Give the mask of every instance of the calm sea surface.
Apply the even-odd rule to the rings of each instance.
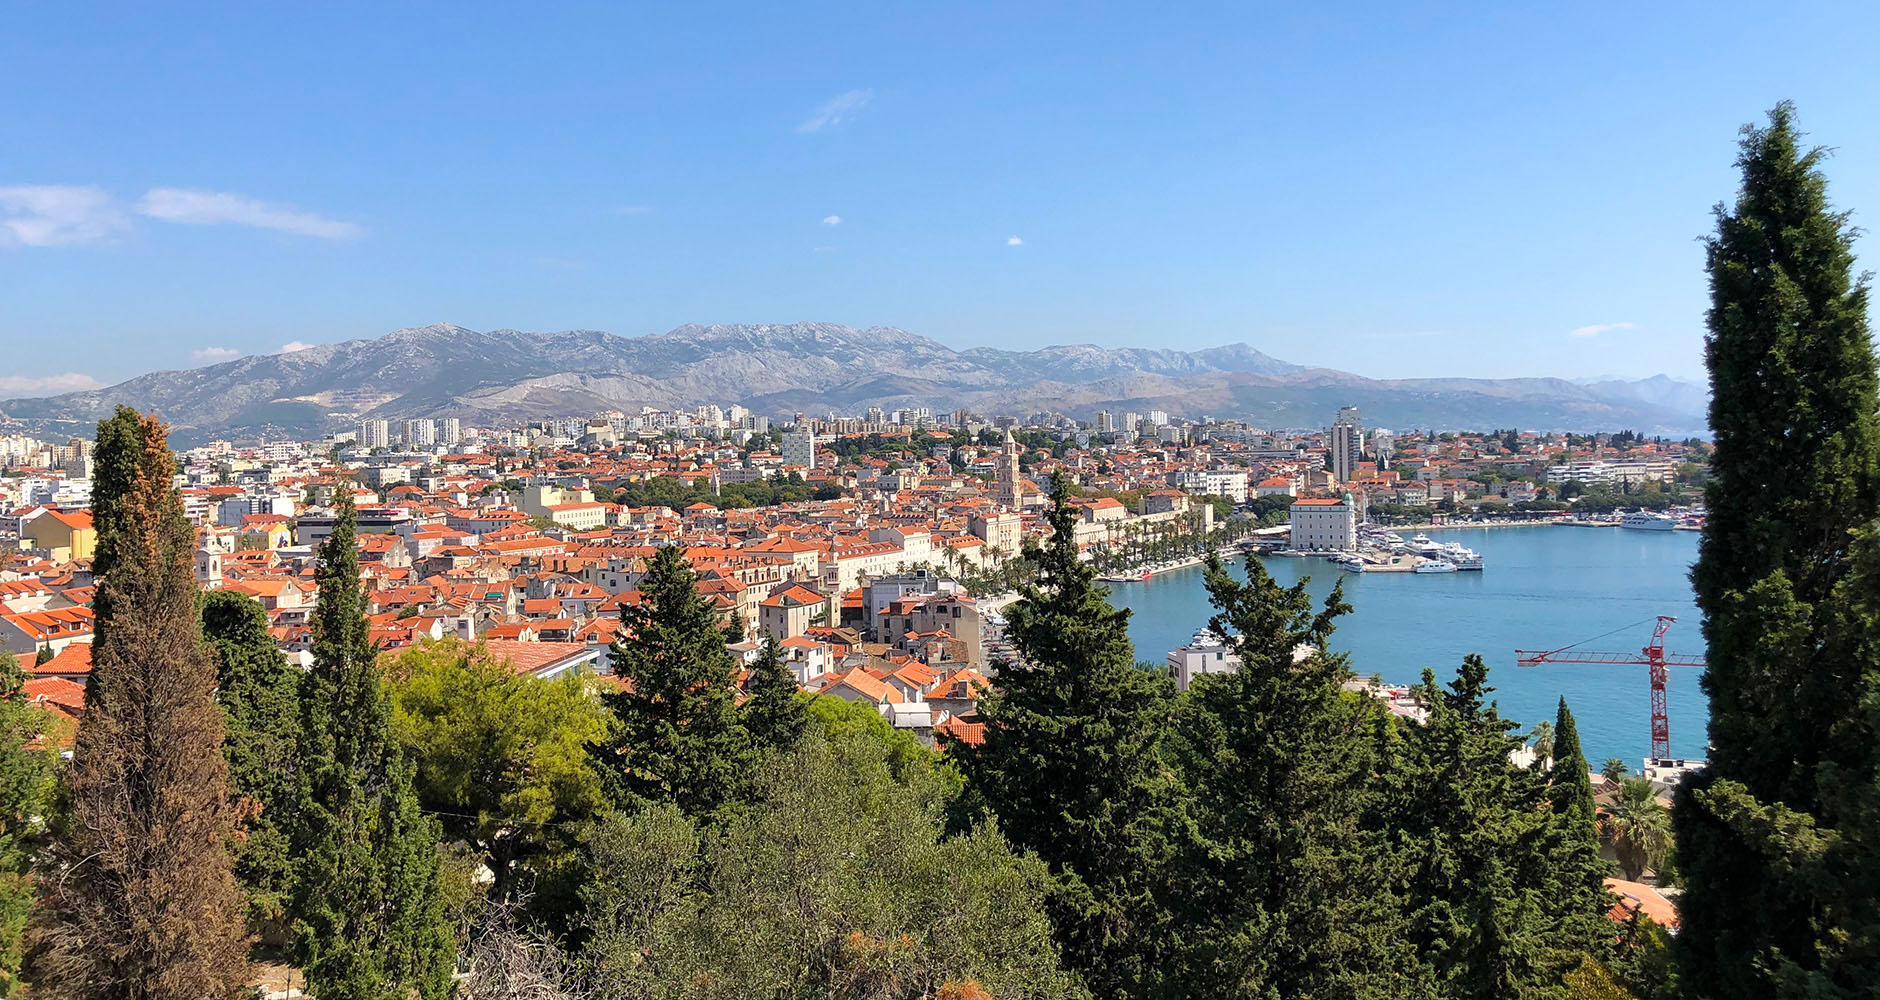
[[[1481,653],[1488,663],[1502,713],[1526,726],[1554,718],[1557,701],[1563,694],[1573,710],[1586,756],[1596,768],[1606,757],[1623,757],[1635,770],[1650,748],[1648,678],[1644,665],[1552,664],[1529,668],[1516,667],[1514,649],[1554,649],[1587,639],[1580,649],[1636,653],[1650,638],[1651,618],[1664,613],[1678,618],[1666,638],[1668,652],[1702,654],[1703,645],[1687,572],[1697,552],[1697,532],[1556,526],[1444,530],[1431,536],[1468,546],[1485,556],[1484,572],[1445,574],[1349,574],[1320,559],[1266,558],[1265,567],[1283,585],[1309,575],[1308,591],[1321,599],[1341,577],[1354,612],[1342,618],[1332,646],[1351,655],[1351,667],[1361,675],[1381,674],[1388,683],[1413,683],[1427,665],[1446,683],[1466,653]],[[1133,609],[1131,632],[1139,659],[1161,662],[1168,651],[1187,642],[1212,614],[1199,567],[1161,574],[1146,583],[1111,584],[1111,602]],[[1671,748],[1675,757],[1703,757],[1707,714],[1696,668],[1671,668],[1669,689]]]

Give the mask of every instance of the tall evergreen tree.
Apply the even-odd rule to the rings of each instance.
[[[1804,149],[1789,103],[1772,110],[1767,127],[1746,127],[1738,159],[1742,185],[1733,208],[1720,208],[1706,257],[1712,296],[1706,341],[1715,447],[1706,497],[1709,512],[1692,576],[1708,648],[1704,687],[1710,699],[1710,768],[1680,791],[1675,812],[1680,869],[1687,883],[1678,938],[1684,983],[1694,995],[1715,998],[1868,996],[1880,991],[1880,914],[1876,914],[1876,812],[1880,807],[1874,763],[1876,652],[1859,627],[1879,578],[1860,571],[1854,539],[1880,515],[1880,380],[1867,319],[1868,285],[1855,277],[1849,217],[1828,205],[1821,149]]]
[[[52,752],[32,746],[50,721],[49,713],[30,704],[23,695],[25,676],[13,654],[0,650],[0,997],[22,996],[21,973],[26,925],[37,891],[30,864],[43,833],[44,819],[51,804],[55,757]]]
[[[216,590],[202,594],[200,610],[204,637],[213,653],[218,679],[217,700],[225,716],[224,754],[228,762],[230,786],[243,819],[243,832],[236,849],[236,874],[247,895],[250,925],[269,939],[283,939],[286,902],[290,887],[289,820],[298,804],[299,672],[290,666],[269,630],[267,614],[257,600],[236,591]]]
[[[301,693],[300,805],[292,841],[296,860],[290,912],[299,927],[298,956],[315,995],[376,1000],[415,995],[431,1000],[449,995],[454,945],[439,893],[438,835],[435,822],[422,813],[413,787],[414,768],[392,733],[390,702],[364,611],[356,549],[356,514],[349,490],[336,491],[337,516],[332,535],[317,550],[318,597],[312,616],[314,666],[303,678]]]
[[[1388,799],[1383,821],[1397,841],[1409,943],[1435,976],[1441,996],[1474,1000],[1557,997],[1560,980],[1594,944],[1582,919],[1563,919],[1555,899],[1562,881],[1551,853],[1544,774],[1515,765],[1510,757],[1522,746],[1513,722],[1498,715],[1482,658],[1470,655],[1448,687],[1439,687],[1427,669],[1416,694],[1430,714],[1425,724],[1405,726],[1385,776]]]
[[[1564,697],[1560,698],[1553,730],[1553,759],[1547,778],[1548,833],[1546,862],[1557,880],[1556,889],[1547,895],[1546,902],[1561,925],[1564,939],[1570,943],[1575,937],[1590,946],[1606,930],[1611,901],[1604,882],[1612,866],[1601,857],[1596,805],[1588,767],[1577,731],[1577,725]]]
[[[740,723],[734,699],[736,667],[724,646],[724,635],[710,601],[702,595],[681,546],[664,546],[655,553],[641,582],[642,601],[624,612],[620,638],[609,648],[615,673],[626,682],[625,689],[603,696],[619,723],[609,740],[596,746],[596,759],[621,801],[673,802],[691,819],[713,821],[737,799],[749,763],[750,735]]]
[[[1337,617],[1351,611],[1337,586],[1315,615],[1304,582],[1281,588],[1256,560],[1249,560],[1244,584],[1229,575],[1217,557],[1209,556],[1206,583],[1216,610],[1210,624],[1241,662],[1237,672],[1198,677],[1182,700],[1176,756],[1194,793],[1194,835],[1183,855],[1183,935],[1189,950],[1184,985],[1196,996],[1401,998],[1415,994],[1415,958],[1404,944],[1383,836],[1367,826],[1384,714],[1373,699],[1348,697],[1340,686],[1350,675],[1344,657],[1326,650]]]
[[[1166,906],[1165,883],[1173,856],[1171,829],[1177,821],[1180,788],[1163,760],[1173,709],[1172,685],[1167,678],[1137,669],[1127,629],[1130,612],[1111,607],[1091,568],[1081,562],[1065,482],[1055,481],[1047,521],[1053,533],[1043,546],[1028,541],[1025,556],[1039,567],[1038,579],[1021,587],[1021,598],[1007,610],[1009,636],[1022,661],[1001,665],[994,690],[978,704],[985,725],[983,745],[948,742],[969,787],[999,820],[1000,829],[1015,847],[1036,852],[1061,881],[1053,919],[1067,965],[1077,970],[1097,997],[1145,996],[1170,987],[1174,932]]]
[[[244,980],[247,967],[240,896],[227,847],[237,830],[237,816],[230,804],[221,715],[213,700],[216,673],[197,626],[193,558],[195,537],[172,481],[175,466],[162,423],[122,409],[100,427],[98,467],[112,471],[102,480],[100,553],[106,566],[98,581],[96,626],[86,704],[64,790],[66,809],[51,854],[53,872],[44,881],[42,988],[75,998],[152,1000],[231,996]]]
[[[757,748],[786,750],[795,745],[805,732],[809,720],[807,704],[800,694],[796,676],[784,665],[780,644],[767,629],[764,633],[764,644],[745,684],[746,700],[741,708],[743,724]]]

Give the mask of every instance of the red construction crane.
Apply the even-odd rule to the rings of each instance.
[[[1666,654],[1663,645],[1664,636],[1676,617],[1657,616],[1650,642],[1638,653],[1611,653],[1578,651],[1579,642],[1553,650],[1540,651],[1516,650],[1517,665],[1527,667],[1548,663],[1642,664],[1648,667],[1651,696],[1651,723],[1652,757],[1654,761],[1670,759],[1668,711],[1666,700],[1666,684],[1669,665],[1704,667],[1703,657],[1684,654]],[[1614,632],[1629,629],[1652,619],[1647,619]]]

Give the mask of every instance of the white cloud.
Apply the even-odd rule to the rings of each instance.
[[[830,226],[837,226],[841,224],[842,220],[840,216],[836,215],[829,215],[822,220],[823,224]]]
[[[212,346],[193,350],[191,354],[192,359],[199,362],[213,363],[231,360],[241,357],[243,352],[228,348]]]
[[[282,345],[278,353],[293,353],[310,349],[316,345],[311,344],[297,340]]]
[[[0,248],[22,246],[35,247],[102,242],[126,228],[126,216],[106,191],[94,186],[66,185],[18,185],[0,187]]]
[[[329,219],[288,206],[265,202],[239,194],[170,188],[155,188],[147,192],[138,204],[138,213],[149,217],[170,222],[201,225],[230,224],[246,225],[329,240],[350,240],[363,235],[363,228],[353,223]]]
[[[1006,241],[1006,246],[1018,246],[1022,245],[1024,241],[1019,237],[1015,235],[1008,238]]]
[[[42,396],[104,387],[105,384],[90,375],[77,373],[66,373],[57,375],[38,377],[10,375],[0,376],[0,392],[23,396]]]
[[[819,107],[811,117],[798,125],[795,131],[806,134],[818,132],[847,122],[865,107],[873,99],[872,91],[859,89],[845,92],[832,98]]]
[[[1636,329],[1636,324],[1629,322],[1619,322],[1607,324],[1596,324],[1579,327],[1569,331],[1569,335],[1575,337],[1594,337],[1604,333],[1612,331]]]

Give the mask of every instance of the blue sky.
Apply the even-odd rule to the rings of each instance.
[[[1880,210],[1880,74],[1871,57],[1880,5],[1868,4],[1034,4],[258,4],[96,5],[0,3],[0,395],[44,391],[444,320],[480,329],[663,331],[681,323],[823,321],[901,326],[961,346],[1067,343],[1194,348],[1245,340],[1278,357],[1378,376],[1699,375],[1704,284],[1699,243],[1714,203],[1732,193],[1735,130],[1783,97],[1798,101],[1803,127],[1839,151],[1829,165],[1835,201],[1869,223]]]

